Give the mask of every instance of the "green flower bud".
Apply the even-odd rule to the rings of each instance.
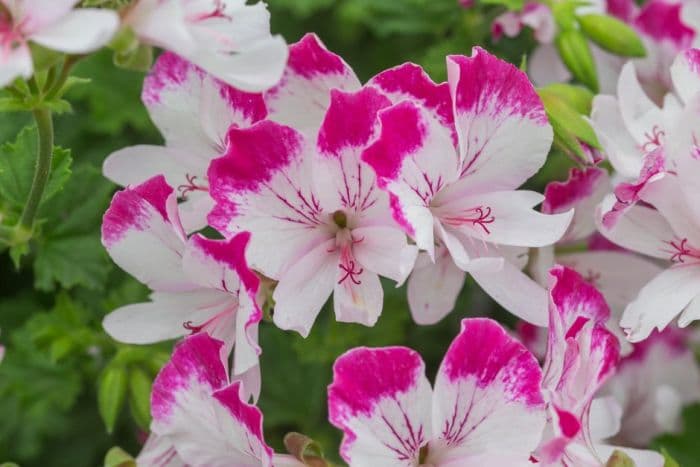
[[[646,53],[643,43],[635,31],[626,24],[619,20],[610,16],[602,14],[588,14],[577,18],[579,24],[584,34],[603,49],[617,55],[631,57],[644,57]]]
[[[98,392],[98,408],[108,433],[112,433],[125,399],[127,387],[127,373],[125,368],[121,366],[111,366],[106,368],[99,383]]]
[[[598,93],[598,82],[596,68],[588,42],[581,32],[574,29],[561,31],[556,38],[556,45],[560,55],[564,63],[576,79],[585,85],[594,92]]]

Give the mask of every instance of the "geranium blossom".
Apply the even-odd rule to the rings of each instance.
[[[592,412],[594,397],[607,379],[614,373],[619,357],[618,339],[604,327],[610,316],[610,311],[601,294],[573,270],[558,266],[551,271],[548,343],[544,366],[543,388],[548,405],[548,425],[541,443],[534,457],[543,465],[594,467],[602,466],[616,448],[602,442],[602,438],[612,436],[619,426],[614,413],[606,410]],[[654,452],[619,448],[634,459],[637,466],[663,466],[663,456]]]
[[[115,33],[119,25],[119,17],[114,11],[87,8],[73,9],[80,0],[0,0],[0,87],[4,87],[18,77],[29,78],[33,72],[33,64],[28,42],[31,41],[50,49],[71,54],[81,54],[91,52],[105,45]]]
[[[402,283],[413,267],[417,249],[408,245],[405,235],[391,220],[386,194],[376,188],[373,171],[359,160],[360,153],[375,133],[377,111],[390,103],[377,90],[367,88],[352,94],[333,89],[329,107],[317,136],[305,135],[293,128],[268,121],[261,122],[248,129],[229,130],[227,154],[211,163],[209,174],[212,195],[218,204],[209,216],[210,225],[227,234],[246,229],[252,233],[250,253],[251,264],[265,275],[278,281],[273,296],[275,303],[274,321],[284,329],[293,329],[306,336],[323,304],[332,293],[337,320],[373,325],[382,311],[383,295],[379,274]]]
[[[344,432],[340,456],[353,467],[430,465],[434,467],[480,465],[485,462],[497,465],[530,465],[529,456],[539,442],[545,422],[545,411],[540,386],[542,374],[537,362],[524,346],[508,335],[501,326],[490,319],[463,319],[461,332],[454,340],[445,354],[432,389],[425,375],[425,365],[418,353],[406,347],[356,348],[339,357],[334,366],[334,379],[328,390],[329,420]]]
[[[328,51],[315,35],[307,34],[298,42],[289,46],[289,60],[280,83],[264,94],[243,92],[216,78],[192,63],[168,51],[161,55],[144,81],[142,100],[165,140],[165,146],[141,145],[124,148],[112,154],[104,161],[104,175],[120,185],[136,184],[156,175],[163,174],[171,186],[176,187],[182,201],[180,209],[183,224],[187,233],[206,227],[206,216],[213,206],[213,201],[209,195],[208,169],[210,161],[226,152],[226,136],[229,128],[245,128],[262,119],[266,118],[312,131],[317,131],[330,100],[330,89],[335,88],[350,90],[359,89],[359,81],[349,67],[336,55]]]
[[[204,331],[223,341],[221,359],[225,361],[235,346],[232,371],[236,379],[244,379],[248,393],[256,397],[260,388],[258,361],[257,326],[263,315],[255,302],[260,280],[246,265],[245,253],[250,234],[241,233],[226,240],[210,240],[198,235],[187,238],[178,219],[176,194],[160,175],[143,183],[117,193],[105,215],[102,227],[102,241],[115,263],[152,289],[151,302],[127,305],[114,311],[105,318],[103,326],[110,335],[119,341],[137,344],[150,343],[175,338],[193,332]]]
[[[700,80],[697,71],[697,49],[692,49],[678,56],[672,68],[674,82],[681,83],[679,96],[686,105],[675,113],[675,118],[665,129],[669,134],[659,147],[647,155],[647,160],[654,159],[653,169],[644,171],[636,185],[624,185],[616,190],[617,199],[608,198],[600,208],[599,229],[605,236],[618,245],[667,262],[668,268],[652,279],[626,308],[621,323],[627,330],[630,340],[638,341],[647,337],[654,328],[661,330],[680,313],[679,325],[683,326],[700,317],[700,253],[700,213],[697,207],[697,183],[694,176],[697,172],[697,130],[700,114],[698,95]],[[622,200],[619,194],[624,190],[633,194]],[[645,204],[634,204],[641,200]]]
[[[476,47],[472,57],[448,56],[448,83],[435,84],[414,65],[406,65],[381,73],[369,83],[381,89],[397,103],[379,112],[381,127],[377,140],[364,151],[363,158],[376,172],[379,186],[390,194],[393,217],[435,264],[420,272],[422,278],[433,277],[424,284],[411,281],[410,288],[421,287],[421,292],[409,292],[414,297],[424,294],[424,300],[411,300],[412,312],[419,322],[435,322],[449,312],[459,288],[460,274],[451,274],[455,267],[470,273],[486,292],[507,309],[524,319],[539,325],[546,325],[546,295],[544,290],[519,270],[527,263],[527,248],[553,244],[565,231],[573,212],[547,216],[532,209],[543,200],[542,194],[516,189],[538,170],[544,162],[552,140],[552,132],[539,99],[523,72]],[[440,281],[450,281],[449,285],[439,286]],[[447,291],[453,296],[437,297]]]
[[[150,437],[137,459],[137,464],[146,466],[237,467],[304,466],[289,455],[277,455],[266,443],[263,436],[263,416],[258,408],[248,404],[241,397],[240,382],[229,383],[226,369],[219,358],[223,343],[205,334],[197,334],[187,338],[176,347],[170,360],[161,370],[154,382],[151,397],[152,420]]]
[[[653,438],[663,433],[681,431],[681,411],[683,407],[700,400],[700,371],[693,352],[689,345],[689,333],[675,328],[668,328],[662,332],[654,332],[645,340],[634,345],[633,352],[621,360],[616,373],[606,384],[601,393],[611,395],[620,405],[622,413],[620,430],[615,435],[616,441],[626,445],[641,447],[647,446]]]
[[[124,17],[124,23],[134,31],[140,40],[176,53],[192,62],[221,80],[242,90],[253,92],[266,90],[277,84],[283,71],[288,53],[287,47],[281,36],[270,34],[269,13],[264,3],[260,2],[248,6],[244,0],[139,0],[128,8]]]

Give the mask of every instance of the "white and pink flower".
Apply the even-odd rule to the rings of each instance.
[[[9,84],[16,78],[29,78],[33,73],[33,64],[31,52],[28,43],[33,42],[50,49],[71,54],[81,54],[91,52],[105,45],[113,36],[119,25],[119,17],[115,12],[101,9],[84,8],[74,9],[79,0],[0,0],[0,88]]]
[[[209,216],[210,224],[226,235],[242,230],[250,231],[252,235],[249,257],[254,268],[278,282],[273,295],[275,302],[274,321],[281,328],[295,330],[306,336],[322,306],[333,295],[337,320],[373,325],[379,317],[384,300],[379,275],[403,282],[413,267],[417,251],[415,247],[408,245],[405,234],[395,225],[390,215],[388,197],[376,187],[374,172],[360,160],[360,154],[376,132],[378,110],[389,105],[389,100],[373,88],[366,88],[357,92],[331,91],[331,101],[319,131],[305,134],[293,128],[270,121],[263,121],[248,129],[230,129],[228,136],[228,149],[226,155],[212,162],[209,171],[212,195],[217,205]]]
[[[169,51],[161,55],[144,81],[142,100],[165,141],[165,146],[141,145],[124,148],[110,155],[104,162],[103,170],[106,177],[123,186],[140,183],[156,175],[163,174],[170,185],[177,188],[181,201],[180,211],[183,224],[188,233],[207,226],[206,216],[213,206],[209,191],[207,171],[212,160],[226,152],[227,133],[230,128],[245,128],[265,118],[306,130],[317,131],[330,100],[330,90],[334,88],[350,90],[359,89],[360,83],[350,68],[340,57],[328,51],[315,35],[307,34],[298,42],[289,46],[289,60],[279,84],[264,94],[241,91],[216,78],[194,64]]]
[[[244,91],[253,92],[263,91],[276,85],[282,74],[289,53],[282,36],[270,34],[270,15],[263,1],[248,6],[244,0],[139,0],[133,5],[128,7],[123,18],[124,24],[132,29],[141,41],[173,52],[187,59],[219,79]]]
[[[138,465],[157,467],[220,467],[229,466],[252,467],[292,467],[305,465],[291,456],[275,454],[265,441],[263,434],[263,414],[257,407],[248,404],[241,395],[241,382],[229,382],[226,369],[219,357],[223,343],[205,334],[197,334],[187,338],[176,346],[170,361],[163,367],[154,382],[151,397],[152,424],[150,436],[137,460]]]
[[[476,318],[463,320],[461,332],[453,341],[446,353],[432,388],[425,375],[425,365],[418,353],[406,347],[356,348],[339,357],[334,366],[334,379],[328,390],[330,422],[345,432],[340,454],[351,467],[428,465],[435,466],[461,466],[485,463],[500,465],[530,465],[530,455],[539,442],[545,423],[545,407],[540,388],[542,374],[537,362],[524,346],[509,336],[499,324],[489,319]]]
[[[641,289],[640,293],[625,309],[621,324],[627,330],[629,339],[634,342],[646,338],[654,328],[662,330],[679,314],[679,325],[685,326],[700,317],[700,211],[697,207],[698,196],[697,169],[698,137],[697,130],[700,119],[700,77],[698,73],[698,49],[690,49],[677,57],[671,71],[678,86],[678,94],[683,107],[674,105],[673,117],[664,128],[665,137],[660,144],[645,156],[646,163],[636,184],[623,184],[616,189],[616,198],[610,197],[600,206],[598,218],[600,232],[613,242],[628,249],[665,261],[668,268],[657,275]],[[640,131],[651,126],[654,119],[637,117],[635,128]],[[631,112],[632,116],[659,115],[653,108],[646,112]],[[639,104],[631,109],[640,109]]]
[[[448,83],[435,84],[415,65],[404,65],[380,74],[368,84],[381,89],[394,104],[379,111],[380,130],[377,139],[364,152],[362,158],[376,171],[379,187],[389,193],[394,218],[430,258],[420,261],[416,276],[409,283],[412,313],[419,323],[435,323],[451,310],[464,276],[456,269],[470,273],[486,292],[507,309],[522,318],[542,326],[546,325],[546,292],[521,271],[527,261],[527,248],[551,245],[564,234],[573,212],[547,216],[532,209],[544,199],[541,194],[517,189],[544,164],[552,139],[552,132],[540,100],[523,72],[476,47],[472,57],[448,56]]]
[[[256,301],[260,279],[248,268],[245,257],[250,234],[240,233],[226,240],[209,240],[197,234],[188,239],[179,221],[176,194],[161,175],[134,187],[130,187],[116,194],[104,217],[102,228],[102,241],[111,257],[118,265],[152,290],[150,302],[127,305],[112,312],[104,319],[103,326],[110,335],[121,342],[140,344],[162,341],[201,331],[222,340],[220,360],[226,361],[233,350],[232,373],[234,378],[244,380],[246,392],[256,398],[260,390],[258,359],[260,352],[257,342],[257,326],[263,315]]]

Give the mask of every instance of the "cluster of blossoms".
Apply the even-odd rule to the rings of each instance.
[[[269,16],[263,4],[248,5],[242,0],[139,0],[118,12],[75,7],[77,0],[0,0],[0,87],[33,73],[29,42],[66,53],[81,54],[103,46],[117,34],[133,34],[140,42],[164,48],[144,82],[142,100],[164,139],[163,146],[141,145],[118,150],[104,161],[104,175],[121,186],[104,216],[101,240],[115,263],[151,289],[150,301],[116,309],[104,319],[104,330],[121,342],[142,344],[184,337],[153,384],[151,433],[137,461],[144,466],[302,466],[302,459],[274,452],[264,441],[262,412],[254,405],[261,392],[258,331],[266,307],[275,326],[307,336],[331,296],[336,320],[374,326],[384,308],[382,277],[406,286],[410,312],[416,324],[434,324],[452,312],[467,274],[494,300],[521,320],[515,337],[490,318],[466,319],[447,351],[431,387],[420,354],[406,347],[354,348],[337,359],[328,391],[329,422],[344,432],[340,455],[352,466],[462,466],[485,462],[496,465],[601,466],[618,450],[642,467],[664,465],[661,454],[643,449],[656,434],[677,430],[682,406],[700,400],[700,373],[689,345],[693,333],[683,328],[700,317],[700,181],[700,49],[693,49],[700,12],[694,3],[652,0],[639,9],[633,2],[614,1],[585,8],[614,15],[638,30],[649,52],[647,58],[628,62],[596,51],[602,94],[594,99],[590,121],[603,149],[586,164],[572,169],[567,180],[551,182],[541,194],[521,188],[544,164],[554,136],[545,108],[525,73],[477,47],[470,56],[447,56],[447,82],[436,83],[417,65],[408,63],[383,71],[363,85],[350,66],[311,33],[289,46],[269,32]],[[493,35],[515,36],[527,24],[542,44],[531,61],[532,71],[564,69],[546,62],[557,27],[547,6],[531,1],[521,13],[508,13],[494,22]],[[537,83],[553,78],[532,76]]]

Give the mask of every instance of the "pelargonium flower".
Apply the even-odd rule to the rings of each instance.
[[[411,281],[408,288],[419,287],[421,292],[409,292],[409,297],[424,296],[423,300],[411,301],[412,312],[418,322],[435,322],[449,312],[459,289],[456,285],[462,276],[451,272],[456,268],[470,273],[486,292],[507,309],[522,318],[542,326],[547,323],[545,290],[520,271],[527,261],[527,247],[540,247],[554,243],[564,234],[573,212],[547,216],[532,209],[544,199],[539,193],[516,189],[538,170],[545,161],[552,139],[552,131],[539,98],[523,72],[476,47],[472,57],[450,56],[447,61],[448,83],[435,84],[415,65],[407,64],[379,74],[369,84],[382,90],[395,103],[379,112],[380,130],[377,138],[364,152],[362,158],[376,171],[379,187],[389,193],[394,218],[421,249],[425,250],[434,264],[428,263],[429,270],[420,271],[420,278],[433,277],[425,283]],[[436,295],[448,291],[454,296],[440,298]],[[449,286],[439,287],[438,281],[450,281]]]
[[[664,461],[662,456],[655,452],[621,448],[605,444],[602,439],[614,435],[619,425],[616,415],[609,410],[593,411],[594,398],[607,379],[614,373],[619,357],[619,341],[605,326],[611,313],[601,294],[575,271],[558,265],[551,270],[551,278],[548,340],[544,366],[543,389],[548,410],[548,422],[541,444],[534,455],[539,464],[560,466],[597,467],[602,466],[615,449],[620,449],[633,458],[637,466],[662,466]]]
[[[497,40],[504,36],[511,38],[518,36],[524,27],[528,27],[533,30],[535,39],[540,43],[551,43],[554,39],[556,31],[556,24],[551,10],[546,4],[535,1],[527,1],[520,12],[508,11],[498,16],[493,22],[491,26],[492,39]]]
[[[105,160],[103,170],[106,177],[123,186],[140,183],[156,175],[163,174],[171,186],[176,187],[181,200],[180,211],[186,232],[196,231],[206,226],[206,216],[213,206],[213,201],[209,195],[207,172],[211,160],[226,152],[226,135],[230,127],[244,128],[266,118],[299,128],[317,131],[329,102],[331,88],[351,90],[359,89],[360,82],[348,65],[338,56],[328,51],[315,35],[307,34],[298,42],[289,46],[289,60],[280,83],[264,94],[243,92],[216,78],[199,67],[171,52],[165,52],[158,59],[144,82],[142,99],[152,119],[164,137],[165,146],[139,145],[118,150]]]
[[[413,268],[417,249],[407,243],[406,236],[390,217],[387,194],[376,188],[374,173],[359,158],[362,150],[375,134],[377,110],[389,105],[388,99],[372,87],[355,92],[332,91],[330,104],[318,133],[304,134],[291,127],[268,121],[262,121],[247,129],[230,129],[226,155],[213,161],[209,170],[211,193],[217,204],[209,216],[210,224],[226,235],[242,230],[251,231],[252,237],[249,258],[254,268],[278,282],[272,295],[275,302],[274,321],[281,328],[295,330],[306,336],[323,304],[332,293],[337,320],[374,325],[382,309],[383,292],[379,279],[380,275],[402,283]]]
[[[240,0],[139,0],[127,8],[123,22],[133,30],[141,41],[173,52],[189,60],[219,79],[244,91],[255,92],[266,90],[277,84],[283,71],[288,53],[287,46],[280,35],[270,35],[269,16],[265,3],[259,2],[251,6]]]
[[[72,54],[81,54],[91,52],[105,45],[113,36],[119,25],[119,17],[114,11],[88,8],[72,9],[80,0],[0,0],[0,88],[9,84],[18,77],[29,78],[33,73],[33,62],[28,42],[34,42],[49,49]]]
[[[333,383],[328,387],[329,420],[344,432],[340,455],[351,467],[372,466],[462,466],[483,463],[498,465],[529,465],[530,454],[537,447],[545,421],[545,407],[540,388],[542,374],[537,362],[524,346],[508,335],[498,323],[487,318],[463,319],[460,334],[454,339],[445,355],[432,388],[425,375],[425,365],[418,353],[406,347],[358,348],[348,351],[335,361]]]
[[[634,345],[632,353],[621,360],[616,373],[606,384],[601,393],[611,395],[619,404],[622,412],[620,429],[615,436],[616,441],[623,444],[640,447],[649,445],[653,438],[663,433],[681,431],[681,411],[685,406],[700,401],[700,370],[693,351],[689,345],[689,332],[674,328],[668,328],[661,332],[654,332],[645,340]]]
[[[633,350],[619,325],[619,320],[626,305],[635,298],[641,288],[660,271],[660,267],[638,255],[618,247],[602,249],[595,245],[596,233],[595,213],[597,205],[611,192],[612,186],[609,176],[604,169],[596,167],[588,167],[583,169],[575,168],[571,169],[568,179],[563,182],[555,181],[548,184],[545,189],[542,211],[546,213],[560,213],[574,209],[574,215],[568,230],[557,244],[538,249],[529,266],[533,276],[545,288],[550,282],[549,271],[556,264],[564,265],[575,270],[583,276],[585,280],[596,287],[604,296],[612,311],[606,327],[619,337],[623,355]],[[546,335],[546,330],[539,331],[531,330],[536,335]],[[587,246],[589,251],[576,251],[580,246]]]
[[[219,357],[224,343],[204,334],[197,334],[187,338],[176,346],[170,361],[163,367],[154,382],[151,397],[151,435],[137,459],[138,465],[153,466],[183,466],[200,467],[229,466],[252,467],[303,467],[303,463],[297,461],[292,456],[275,454],[265,441],[263,434],[263,414],[257,407],[247,404],[241,396],[241,382],[229,382],[226,369]]]
[[[636,187],[633,202],[623,203],[618,199],[609,198],[600,206],[598,219],[600,232],[616,244],[651,257],[666,260],[667,269],[656,276],[642,288],[639,294],[626,308],[621,323],[627,330],[629,339],[634,342],[646,338],[654,328],[661,330],[680,314],[678,325],[685,326],[700,317],[700,221],[700,210],[697,206],[698,186],[695,175],[697,171],[698,137],[697,128],[700,120],[700,78],[697,65],[698,49],[690,49],[677,58],[672,69],[674,80],[682,84],[681,98],[687,105],[677,112],[676,117],[666,128],[669,137],[658,150],[663,166]],[[633,204],[640,200],[645,204]]]
[[[176,194],[160,175],[134,187],[129,187],[115,195],[109,208],[105,213],[102,228],[102,241],[111,257],[118,265],[152,290],[149,302],[127,305],[112,312],[104,320],[103,325],[108,334],[122,342],[137,344],[151,343],[174,338],[200,331],[208,333],[224,342],[220,358],[225,362],[234,348],[232,373],[236,379],[244,379],[246,392],[256,397],[260,389],[258,361],[257,328],[263,314],[255,301],[260,279],[246,266],[245,253],[250,234],[240,233],[226,240],[211,240],[198,235],[187,238],[178,218]]]

